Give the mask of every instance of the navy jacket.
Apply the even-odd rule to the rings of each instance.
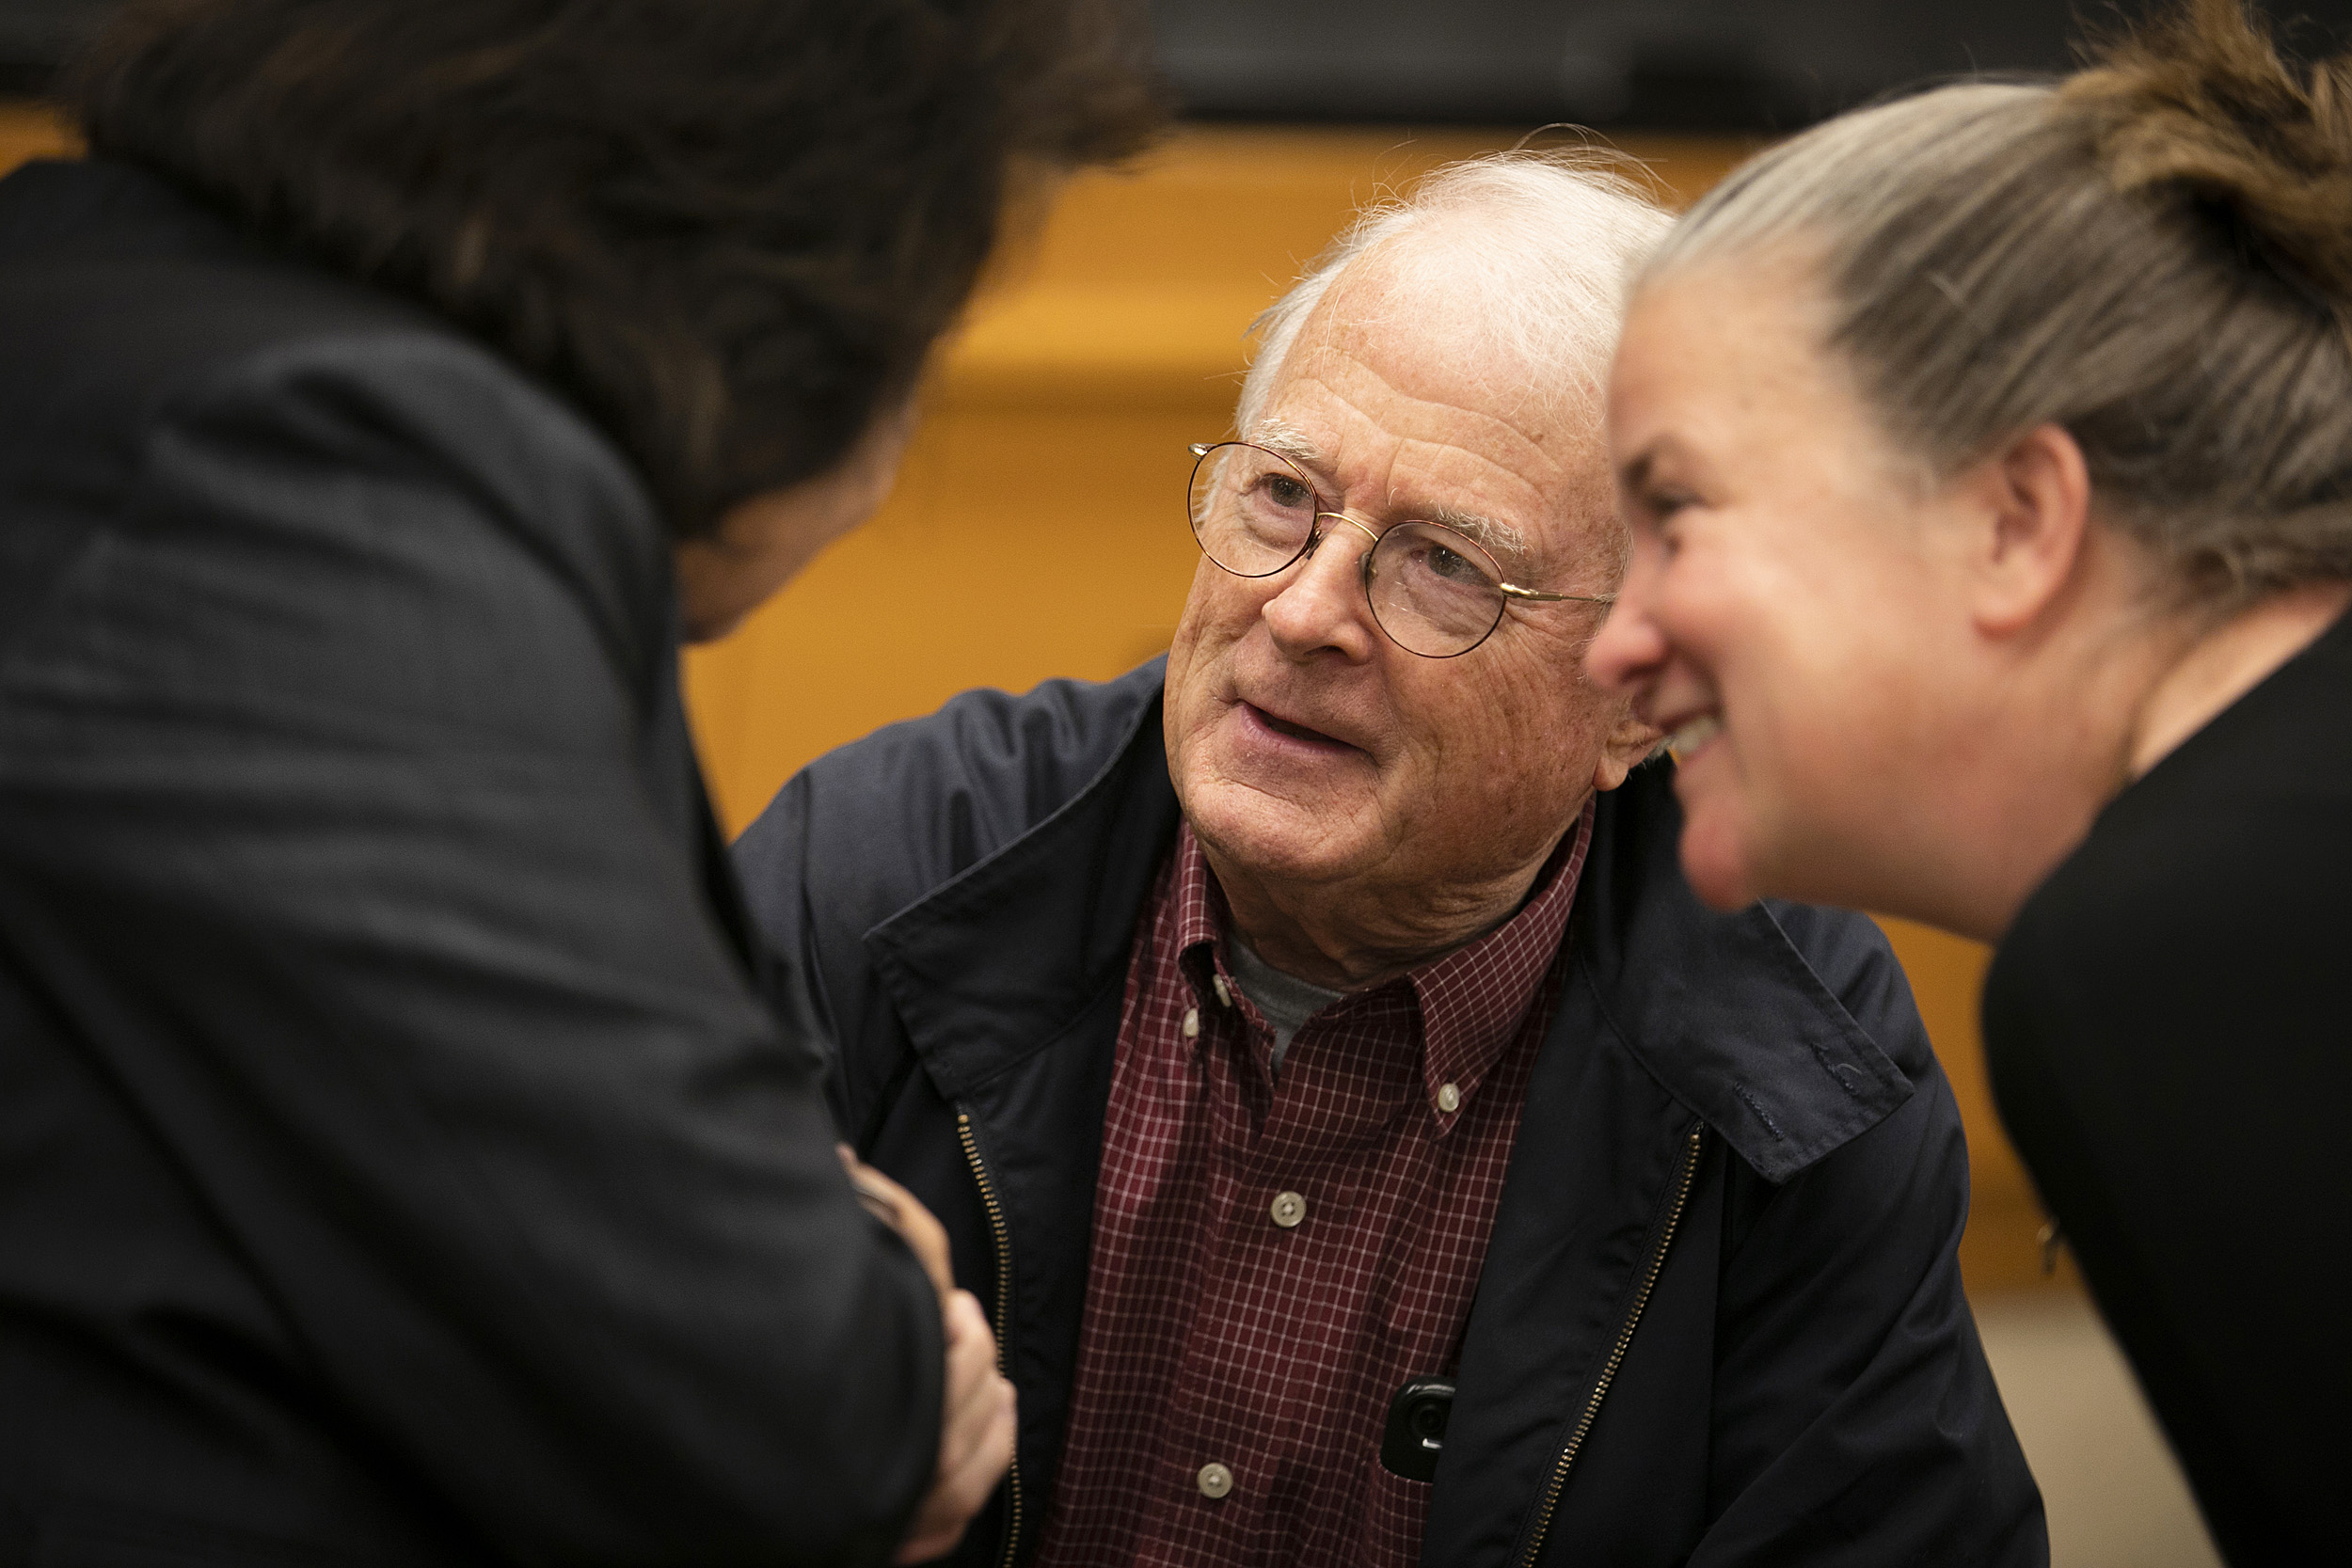
[[[1538,1061],[1460,1360],[1457,1396],[1435,1482],[1422,1560],[1427,1564],[2037,1564],[2048,1556],[2040,1501],[1981,1354],[1956,1266],[1968,1185],[1962,1127],[1896,961],[1862,916],[1780,904],[1718,916],[1694,902],[1675,861],[1679,819],[1662,767],[1602,798],[1564,954],[1567,980]],[[833,1090],[840,1123],[866,1157],[914,1189],[949,1228],[959,1278],[991,1306],[1022,1409],[1017,1473],[957,1560],[1019,1563],[1034,1554],[1060,1453],[1084,1295],[1103,1120],[1133,933],[1179,819],[1161,739],[1158,662],[1105,686],[1051,681],[1022,699],[980,691],[819,760],[794,779],[736,847],[744,884],[794,1000],[840,1042]]]
[[[439,318],[270,251],[148,174],[97,161],[30,166],[0,183],[0,1565],[879,1562],[893,1549],[936,1464],[942,1337],[935,1295],[909,1250],[858,1210],[834,1154],[818,1054],[780,1033],[754,980],[752,938],[695,771],[675,683],[675,610],[663,526],[619,452],[575,411]]]

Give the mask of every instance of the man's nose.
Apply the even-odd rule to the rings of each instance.
[[[1653,680],[1667,659],[1671,644],[1652,614],[1659,579],[1655,552],[1638,546],[1602,626],[1584,651],[1587,678],[1601,687],[1626,696],[1635,694]]]
[[[1371,619],[1370,607],[1361,585],[1362,556],[1377,540],[1369,529],[1343,515],[1325,514],[1317,517],[1318,535],[1306,556],[1285,574],[1279,590],[1265,604],[1262,613],[1279,648],[1293,657],[1305,657],[1327,646],[1356,663],[1369,657],[1379,635]]]

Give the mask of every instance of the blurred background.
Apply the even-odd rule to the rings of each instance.
[[[715,800],[730,831],[746,824],[792,771],[821,752],[977,685],[1024,689],[1049,676],[1109,677],[1166,648],[1198,558],[1182,513],[1188,442],[1224,435],[1248,352],[1247,327],[1362,204],[1397,191],[1438,164],[1543,135],[1620,150],[1669,206],[1686,204],[1756,148],[1836,110],[1938,75],[2065,70],[2072,38],[2138,7],[1986,0],[1966,8],[1879,0],[1154,0],[1154,32],[1187,119],[1170,142],[1123,174],[1081,177],[999,271],[935,374],[927,419],[890,504],[723,643],[686,656],[686,687]],[[1993,1113],[1983,1082],[1975,1003],[1988,955],[1977,945],[1892,919],[1887,926],[1969,1123],[1975,1200],[1962,1261],[2005,1399],[2045,1492],[2059,1568],[2196,1568],[2217,1561],[2127,1371],[2099,1326],[2061,1250],[2043,1246],[2042,1212]],[[103,0],[0,0],[0,166],[74,150],[71,135],[40,100],[56,64],[106,9]],[[2352,0],[2273,9],[2299,52],[2327,53],[2352,37]]]

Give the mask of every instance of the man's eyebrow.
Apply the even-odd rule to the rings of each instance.
[[[1292,427],[1279,420],[1269,420],[1261,422],[1247,438],[1251,443],[1312,469],[1322,470],[1327,467],[1324,454],[1312,441]]]
[[[1424,520],[1450,528],[1469,537],[1496,556],[1512,558],[1517,563],[1525,564],[1529,555],[1528,544],[1523,531],[1511,524],[1449,508],[1436,508],[1423,512]]]

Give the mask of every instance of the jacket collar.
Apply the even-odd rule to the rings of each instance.
[[[1573,959],[1608,1025],[1648,1072],[1767,1180],[1783,1182],[1882,1119],[1908,1098],[1913,1086],[1803,958],[1772,906],[1759,904],[1729,916],[1706,910],[1690,892],[1676,858],[1681,821],[1665,768],[1653,765],[1601,800],[1568,931]],[[919,1054],[943,1093],[955,1100],[1048,1045],[1087,1016],[1106,989],[1124,985],[1136,924],[1179,818],[1162,740],[1160,689],[1153,670],[1148,691],[1110,732],[1111,755],[1080,791],[1009,845],[874,928],[866,940]]]
[[[1124,986],[1136,919],[1180,817],[1161,738],[1161,690],[1156,663],[1149,668],[1148,696],[1118,723],[1109,758],[1078,793],[1011,842],[874,928],[866,940],[919,1056],[943,1093],[953,1101],[1044,1047],[1083,1018],[1106,988]],[[1104,690],[1133,687],[1140,671]]]
[[[1570,938],[1575,959],[1611,1028],[1661,1085],[1707,1122],[1760,1175],[1776,1183],[1786,1180],[1883,1119],[1911,1096],[1912,1082],[1866,1032],[1802,955],[1783,921],[1820,918],[1817,911],[1765,901],[1725,915],[1700,905],[1678,866],[1681,817],[1666,766],[1639,768],[1620,789],[1605,797]]]

